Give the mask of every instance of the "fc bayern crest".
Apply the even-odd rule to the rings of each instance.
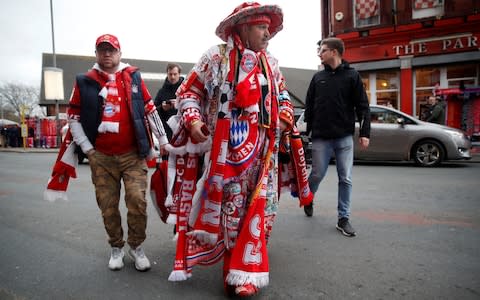
[[[239,110],[232,110],[232,115],[230,129],[229,150],[227,156],[227,163],[234,165],[241,165],[253,157],[257,150],[258,136],[258,123],[252,115],[247,117],[239,115]]]
[[[104,116],[107,117],[112,117],[116,112],[116,110],[117,106],[109,102],[108,101],[105,105],[104,110]]]
[[[257,64],[257,60],[255,55],[250,53],[244,53],[244,54],[241,60],[241,66],[242,70],[246,73],[250,73],[256,65]]]

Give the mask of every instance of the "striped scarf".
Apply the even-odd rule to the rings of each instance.
[[[105,74],[109,77],[104,87],[100,90],[99,94],[103,99],[103,108],[102,121],[98,128],[98,132],[103,133],[108,132],[115,133],[119,133],[120,111],[120,103],[121,99],[118,94],[118,91],[116,83],[116,74]],[[102,72],[100,72],[103,76]]]

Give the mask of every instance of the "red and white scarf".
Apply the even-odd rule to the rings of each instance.
[[[51,202],[58,200],[68,200],[66,193],[70,177],[76,178],[76,168],[78,164],[78,158],[75,152],[76,145],[73,141],[72,135],[69,128],[62,143],[53,168],[51,176],[48,182],[46,190],[44,192],[44,199]]]
[[[273,162],[272,158],[274,142],[274,138],[267,139],[266,146],[268,147],[259,177],[259,181],[255,189],[252,194],[248,208],[240,234],[232,251],[232,255],[230,261],[229,272],[226,278],[227,283],[235,286],[247,284],[252,284],[259,288],[266,286],[269,282],[269,272],[268,255],[265,231],[265,209],[267,192],[266,189],[268,181],[270,166]]]
[[[107,74],[108,79],[104,87],[100,90],[99,94],[104,100],[104,104],[101,124],[100,124],[98,128],[98,132],[103,133],[108,132],[115,133],[119,133],[120,111],[120,103],[121,99],[118,94],[118,91],[116,83],[116,74]]]

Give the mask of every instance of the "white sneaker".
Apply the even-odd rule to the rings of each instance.
[[[134,258],[135,264],[135,268],[139,271],[145,271],[149,269],[150,269],[151,265],[149,260],[146,256],[142,247],[141,248],[140,246],[135,249],[129,249],[128,253],[133,260]]]
[[[114,270],[119,270],[124,267],[123,259],[125,254],[123,250],[123,248],[113,247],[112,247],[110,260],[109,261],[108,265],[109,269]]]

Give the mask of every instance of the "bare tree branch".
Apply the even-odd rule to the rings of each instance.
[[[38,106],[40,95],[40,91],[38,87],[31,86],[19,83],[0,83],[0,104],[3,108],[7,108],[13,109],[19,117],[23,108],[24,115],[31,115],[32,111]]]

